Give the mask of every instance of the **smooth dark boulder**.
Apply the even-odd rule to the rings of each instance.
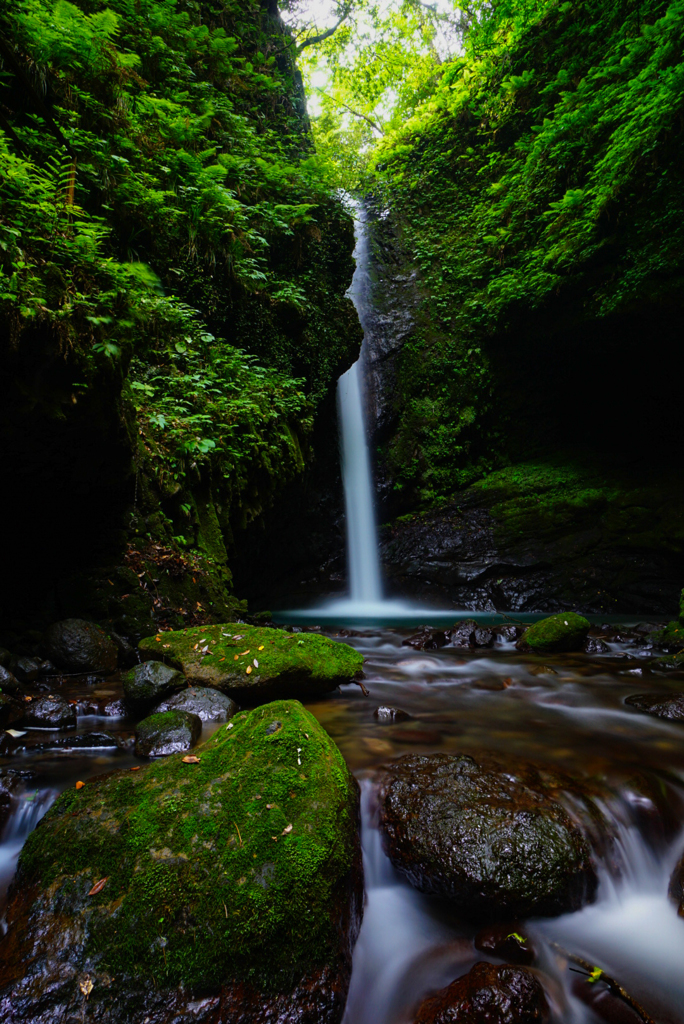
[[[451,983],[447,988],[423,1001],[414,1018],[414,1024],[541,1024],[548,1016],[548,1006],[542,986],[534,974],[523,967],[506,964],[499,966],[483,962],[474,965],[470,972]]]
[[[252,626],[242,623],[194,627],[182,631],[166,632],[140,641],[139,648],[144,657],[162,659],[182,670],[191,685],[216,687],[242,705],[254,705],[275,699],[318,695],[335,690],[339,685],[352,682],[362,674],[363,656],[350,646],[316,633],[290,633],[280,629]]]
[[[32,700],[24,705],[24,713],[22,717],[22,726],[28,728],[34,728],[60,730],[74,728],[77,723],[77,715],[76,708],[63,698],[56,695],[46,695]]]
[[[137,665],[122,675],[124,701],[134,710],[141,710],[147,707],[151,707],[164,698],[187,687],[187,682],[182,672],[176,669],[157,661],[148,661]]]
[[[634,694],[624,699],[626,704],[650,715],[677,721],[684,721],[684,693],[658,692],[660,693]]]
[[[197,716],[203,721],[222,722],[227,721],[235,715],[239,709],[238,705],[230,698],[215,688],[207,687],[191,686],[174,695],[163,700],[154,711],[159,712],[173,710],[185,711]]]
[[[172,710],[153,714],[139,722],[136,728],[135,751],[136,755],[142,757],[160,757],[190,750],[198,741],[202,730],[202,722],[198,716],[184,711]]]
[[[35,681],[38,677],[41,668],[42,662],[36,659],[23,656],[13,657],[10,663],[10,669],[19,682],[24,683],[29,683]]]
[[[24,704],[11,695],[0,692],[0,728],[6,728],[22,719],[24,712]]]
[[[55,623],[48,628],[44,636],[43,645],[47,658],[59,668],[66,672],[77,673],[95,672],[107,675],[113,673],[117,667],[117,647],[100,626],[88,621],[72,618]]]
[[[591,625],[587,619],[580,615],[570,612],[564,612],[546,618],[537,622],[526,630],[516,646],[523,650],[531,650],[538,653],[567,652],[583,649]]]
[[[0,665],[0,692],[11,695],[23,697],[25,692],[24,688],[10,670]]]
[[[6,931],[0,938],[0,1019],[5,1024],[43,1024],[60,1021],[105,1024],[219,1024],[340,1024],[351,971],[351,956],[363,908],[363,882],[358,824],[358,787],[336,746],[313,716],[297,702],[288,700],[240,713],[195,751],[189,764],[181,754],[150,762],[139,770],[109,773],[63,793],[26,841],[8,898]]]
[[[534,915],[554,915],[577,909],[593,897],[597,884],[587,839],[559,801],[560,794],[573,787],[569,779],[526,763],[503,765],[491,757],[477,760],[465,755],[434,754],[427,756],[405,755],[387,769],[380,787],[380,824],[387,854],[396,868],[420,891],[448,898],[463,915],[480,920],[497,920]]]

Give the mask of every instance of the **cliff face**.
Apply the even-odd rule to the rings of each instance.
[[[228,615],[233,607],[230,561],[244,529],[272,506],[288,482],[312,472],[312,434],[334,430],[328,408],[335,379],[357,356],[361,335],[352,305],[344,296],[353,272],[352,220],[330,193],[312,151],[300,78],[276,6],[268,0],[206,2],[24,0],[0,5],[0,234],[0,360],[4,382],[0,426],[6,487],[2,616],[5,630],[73,613],[93,616],[128,634],[148,632],[158,623],[184,623]]]
[[[605,5],[587,1],[540,5],[528,24],[503,26],[491,49],[459,58],[446,70],[431,103],[382,151],[378,162],[404,252],[403,273],[416,272],[420,294],[413,330],[394,360],[395,398],[378,439],[385,498],[385,558],[398,590],[424,589],[478,607],[552,608],[568,602],[595,611],[665,609],[673,604],[684,567],[684,522],[681,490],[673,472],[682,438],[674,364],[684,331],[682,129],[684,7],[679,3]]]

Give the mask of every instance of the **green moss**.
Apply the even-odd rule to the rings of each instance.
[[[221,625],[194,627],[183,631],[167,632],[141,640],[139,647],[142,653],[167,660],[170,664],[180,667],[190,681],[219,688],[241,702],[261,701],[268,692],[280,696],[328,691],[357,677],[363,669],[363,656],[349,646],[317,634],[292,634],[277,629],[229,623]]]
[[[356,841],[356,786],[337,747],[311,714],[295,701],[269,704],[238,715],[195,752],[201,763],[186,765],[178,754],[135,772],[122,772],[62,795],[26,843],[20,861],[20,882],[54,892],[54,911],[84,917],[88,938],[84,955],[114,976],[153,977],[158,985],[209,986],[234,980],[254,981],[264,991],[279,990],[325,962],[335,942],[334,901],[352,866]],[[100,894],[86,896],[95,880],[108,877]]]
[[[538,652],[565,651],[577,650],[581,647],[590,628],[590,622],[582,616],[571,612],[564,612],[544,619],[536,623],[527,630],[522,639],[523,643],[534,651]]]

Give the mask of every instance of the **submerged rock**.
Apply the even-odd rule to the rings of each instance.
[[[164,659],[182,670],[190,683],[219,689],[242,705],[260,703],[279,697],[309,696],[335,690],[340,684],[351,682],[362,673],[363,656],[348,645],[314,633],[291,634],[282,630],[241,624],[226,624],[191,628],[186,631],[169,632],[153,637],[142,640],[138,646],[144,655]]]
[[[610,647],[605,641],[597,637],[588,636],[584,646],[584,652],[588,654],[603,654],[610,653]]]
[[[409,720],[411,716],[406,712],[400,709],[390,706],[383,706],[376,707],[374,714],[374,718],[381,724],[393,724],[397,722]]]
[[[591,626],[588,620],[582,616],[571,612],[564,612],[544,619],[531,626],[524,634],[517,645],[523,649],[535,651],[540,653],[573,651],[582,649],[586,641],[587,635]]]
[[[75,728],[77,721],[76,708],[63,698],[55,695],[48,695],[34,699],[24,706],[24,713],[22,717],[22,725],[28,728],[35,728],[59,730]]]
[[[500,966],[481,962],[474,965],[469,973],[457,979],[441,992],[429,997],[422,1002],[414,1018],[414,1024],[500,1024],[541,1024],[548,1014],[548,1006],[542,986],[533,973],[523,967],[505,964]]]
[[[124,700],[133,710],[140,710],[146,707],[150,707],[162,699],[187,687],[187,681],[181,672],[158,661],[149,661],[137,665],[122,676]]]
[[[532,963],[535,958],[535,951],[532,943],[521,931],[522,925],[516,921],[507,923],[491,925],[479,931],[475,937],[474,944],[476,949],[480,951],[515,964],[528,965]]]
[[[199,740],[202,729],[202,721],[197,715],[178,710],[171,710],[153,714],[139,722],[136,728],[135,753],[141,757],[159,757],[190,750]]]
[[[337,1024],[342,1017],[351,968],[351,953],[362,913],[363,885],[358,827],[358,788],[336,746],[311,714],[295,701],[279,702],[241,713],[195,750],[198,763],[184,763],[182,754],[155,761],[139,770],[112,773],[62,794],[26,842],[8,899],[6,932],[0,939],[0,1018],[4,1024],[26,1024],[62,1020],[111,1024],[141,1024],[148,1016],[153,1024],[286,1021],[290,1024]]]
[[[629,696],[624,700],[626,704],[646,713],[655,716],[678,721],[684,721],[684,693],[661,693],[636,694]]]
[[[448,898],[466,915],[483,920],[556,914],[577,909],[594,896],[597,881],[586,838],[558,800],[559,793],[570,786],[569,780],[526,764],[505,767],[492,759],[477,761],[466,755],[435,754],[428,756],[405,755],[387,770],[381,789],[380,824],[387,853],[394,866],[420,891]]]
[[[68,672],[92,672],[106,674],[112,674],[117,669],[117,647],[102,628],[95,624],[81,619],[67,619],[50,626],[44,635],[44,646],[47,657],[59,668]]]
[[[447,643],[448,635],[444,630],[435,630],[428,626],[420,628],[416,633],[402,641],[402,646],[409,646],[415,649],[422,650],[438,649],[442,647]]]
[[[185,689],[171,697],[165,699],[154,711],[158,712],[172,710],[177,710],[187,712],[197,716],[203,721],[222,722],[227,721],[235,715],[239,709],[238,705],[230,698],[218,690],[208,687],[193,686]]]

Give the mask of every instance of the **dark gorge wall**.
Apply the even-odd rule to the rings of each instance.
[[[682,169],[682,48],[684,12],[678,3],[615,7],[586,2],[547,7],[530,27],[513,29],[505,41],[446,70],[431,113],[410,123],[396,147],[389,143],[379,160],[401,245],[400,274],[418,273],[420,302],[412,306],[415,326],[393,362],[392,428],[378,431],[381,495],[384,501],[383,555],[394,589],[472,607],[534,610],[574,606],[595,612],[668,613],[674,606],[684,570],[684,496],[677,467],[682,438],[676,369],[684,330]]]
[[[344,296],[353,272],[351,219],[330,193],[313,160],[302,87],[283,25],[272,2],[188,3],[142,0],[140,4],[83,2],[53,11],[53,3],[0,4],[0,162],[0,277],[0,360],[3,384],[0,430],[4,491],[1,620],[7,637],[69,614],[97,618],[125,635],[147,634],[159,626],[229,618],[236,610],[231,564],[249,532],[290,484],[316,476],[313,441],[336,443],[329,407],[336,377],[355,359],[361,337],[353,306]]]

